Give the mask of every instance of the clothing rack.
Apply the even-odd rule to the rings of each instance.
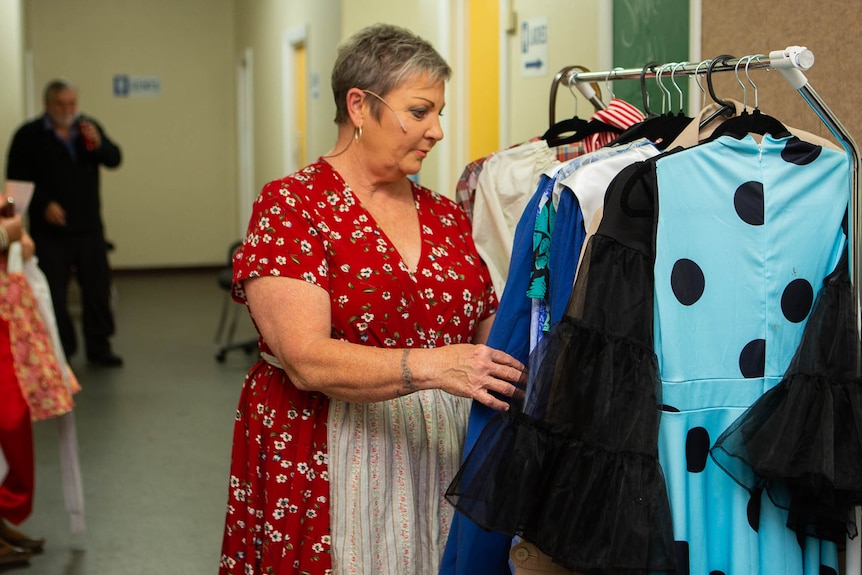
[[[781,50],[770,51],[767,55],[752,55],[739,58],[726,55],[696,63],[649,64],[643,68],[621,69],[594,72],[578,71],[579,67],[570,66],[560,71],[552,86],[552,95],[556,96],[556,87],[560,84],[577,88],[598,110],[597,97],[589,84],[604,81],[656,78],[666,74],[671,77],[730,72],[739,74],[741,69],[747,74],[749,70],[763,69],[780,71],[791,85],[814,111],[850,156],[850,208],[848,214],[849,251],[848,264],[856,312],[857,332],[857,376],[862,376],[862,313],[862,288],[860,284],[860,263],[856,258],[862,248],[862,214],[859,209],[862,204],[862,181],[860,177],[860,151],[854,139],[819,95],[810,85],[804,74],[814,63],[814,55],[807,47],[791,46]],[[862,548],[859,541],[852,542],[848,537],[846,551],[845,574],[850,575],[860,575],[862,571]],[[862,508],[856,507],[856,525],[862,523]],[[718,101],[712,91],[711,78],[707,76],[711,95]]]

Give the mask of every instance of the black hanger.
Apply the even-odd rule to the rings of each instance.
[[[729,119],[724,122],[715,129],[709,139],[711,140],[723,135],[728,135],[739,139],[743,138],[747,134],[758,134],[763,135],[770,134],[777,138],[782,138],[790,136],[790,132],[787,129],[780,121],[773,117],[762,113],[759,109],[755,109],[750,113],[744,112],[738,116]]]
[[[670,113],[664,114],[657,114],[649,109],[648,98],[645,76],[648,69],[655,71],[658,62],[650,62],[642,68],[640,79],[644,110],[647,116],[645,120],[622,132],[619,137],[611,142],[610,146],[625,144],[644,138],[649,139],[659,150],[665,150],[670,144],[685,128],[691,120],[683,114],[682,110],[677,114]]]
[[[711,139],[724,135],[730,135],[737,138],[741,138],[748,134],[758,134],[763,135],[770,134],[777,138],[789,137],[791,135],[785,126],[775,118],[762,113],[758,107],[757,92],[757,87],[752,83],[755,89],[755,109],[750,114],[745,108],[739,116],[729,119],[716,128]],[[737,80],[743,89],[743,104],[745,107],[746,97],[745,86],[739,79],[737,70]],[[737,63],[737,69],[742,60]],[[750,64],[751,57],[747,60]],[[748,73],[746,64],[746,75]]]
[[[622,133],[622,129],[598,120],[590,120],[588,121],[578,117],[573,117],[556,123],[552,126],[543,134],[541,138],[546,141],[549,147],[553,147],[576,142],[582,141],[590,135],[602,132]]]
[[[644,138],[649,139],[659,150],[665,150],[676,137],[687,127],[692,119],[680,114],[671,114],[650,117],[622,132],[619,137],[608,144],[610,146],[625,144]]]
[[[717,96],[714,89],[712,81],[712,74],[715,66],[719,63],[724,64],[730,59],[734,58],[732,55],[724,54],[713,59],[707,67],[706,75],[708,91],[712,100],[721,106],[721,107],[699,123],[699,128],[702,129],[715,119],[721,116],[731,117],[735,114],[736,110],[735,106],[730,102],[724,101]]]

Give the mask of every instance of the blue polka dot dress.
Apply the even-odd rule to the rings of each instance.
[[[656,231],[654,343],[661,375],[663,408],[659,439],[660,460],[668,486],[680,574],[727,575],[809,575],[832,572],[837,563],[834,545],[809,538],[799,538],[787,525],[787,510],[776,506],[766,493],[744,489],[708,455],[714,441],[760,397],[780,382],[801,340],[816,292],[837,265],[847,241],[842,226],[849,195],[849,169],[845,154],[804,143],[795,138],[776,139],[767,134],[759,145],[750,135],[743,138],[723,137],[704,145],[660,159],[654,164],[659,206]]]

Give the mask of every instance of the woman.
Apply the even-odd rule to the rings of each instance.
[[[500,410],[514,393],[524,366],[507,354],[484,346],[497,304],[487,269],[476,253],[467,218],[456,204],[408,180],[443,134],[439,123],[450,68],[429,44],[405,29],[377,24],[362,30],[340,47],[332,75],[338,135],[332,151],[300,172],[266,185],[255,204],[247,236],[234,261],[235,298],[246,302],[259,333],[262,359],[248,373],[237,412],[221,574],[296,573],[436,573],[452,512],[442,496],[459,464],[470,399]]]

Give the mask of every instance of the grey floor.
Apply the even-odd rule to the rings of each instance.
[[[98,369],[88,366],[79,354],[70,362],[84,390],[76,396],[75,414],[85,495],[87,531],[83,534],[72,534],[60,483],[56,420],[34,424],[37,481],[33,514],[21,527],[26,533],[48,539],[44,554],[35,556],[28,567],[8,571],[16,574],[61,575],[214,574],[217,570],[226,497],[233,418],[243,376],[254,357],[239,350],[228,354],[223,364],[216,361],[214,338],[224,294],[218,287],[215,273],[197,272],[184,274],[120,275],[115,279],[117,333],[113,346],[126,362],[121,369]],[[243,311],[238,335],[251,335],[251,325]]]

